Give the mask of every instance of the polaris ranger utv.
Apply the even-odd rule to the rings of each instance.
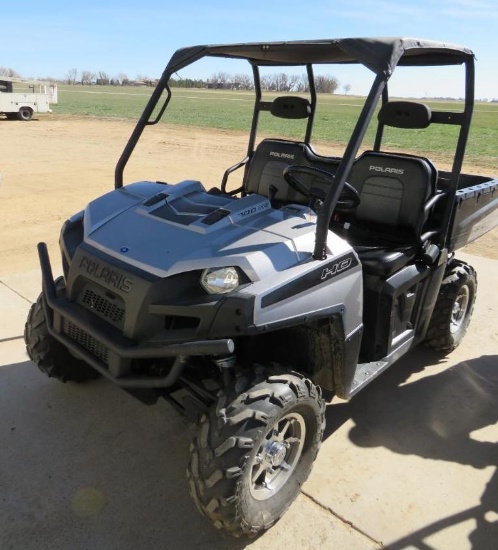
[[[178,50],[171,58],[116,166],[115,190],[95,200],[63,225],[60,240],[64,276],[54,281],[45,243],[38,246],[44,289],[27,317],[25,337],[29,357],[49,377],[78,382],[102,375],[149,405],[164,397],[199,425],[187,471],[191,494],[202,514],[234,535],[254,535],[270,527],[286,511],[309,474],[324,432],[325,395],[349,399],[419,342],[448,353],[460,343],[469,323],[476,294],[476,275],[472,267],[456,259],[454,251],[494,227],[498,221],[498,179],[461,173],[473,108],[474,55],[466,48],[426,40],[391,38],[197,46]],[[169,86],[172,75],[206,56],[246,61],[254,74],[254,107],[246,157],[226,171],[218,187],[208,189],[199,181],[186,179],[176,184],[145,180],[123,186],[123,171],[144,129],[164,117],[175,89]],[[316,91],[315,67],[357,63],[373,81],[342,157],[319,154],[310,145],[321,94]],[[387,84],[397,66],[463,66],[466,95],[461,112],[432,109],[420,102],[390,101]],[[451,171],[438,170],[428,158],[385,150],[382,138],[388,126],[421,133],[431,125],[454,125],[457,136]],[[307,74],[306,96],[289,94],[263,99],[260,76],[262,68],[298,66]],[[273,138],[257,139],[261,115],[303,123],[303,140]],[[371,150],[359,151],[370,121],[377,127]],[[241,185],[230,184],[233,173],[241,174]]]

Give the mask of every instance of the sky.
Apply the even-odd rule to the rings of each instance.
[[[104,71],[112,75],[125,72],[130,79],[140,75],[159,77],[173,52],[181,47],[197,44],[209,44],[370,36],[408,36],[448,42],[469,47],[476,55],[476,98],[498,98],[498,0],[400,0],[396,3],[386,0],[256,0],[247,1],[227,0],[139,0],[87,0],[80,2],[53,0],[23,0],[21,12],[17,2],[4,2],[1,10],[2,38],[0,45],[0,66],[12,68],[24,77],[44,77],[64,78],[72,68],[95,72]],[[428,89],[433,77],[414,73],[398,89],[399,95],[460,97],[462,74],[445,76],[433,91]],[[354,73],[338,77],[342,85],[349,84],[353,94],[365,94],[370,77],[364,81]],[[206,74],[188,75],[204,78],[217,71],[217,65],[213,64],[202,67]]]

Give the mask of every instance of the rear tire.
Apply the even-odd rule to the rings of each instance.
[[[84,362],[71,355],[67,349],[48,332],[43,304],[43,297],[41,293],[36,302],[32,305],[25,325],[24,338],[28,355],[41,371],[48,376],[63,381],[82,382],[97,378],[100,374]],[[60,296],[65,291],[64,279],[60,276],[55,282],[57,292]]]
[[[475,270],[469,265],[461,261],[453,261],[442,283],[426,336],[425,342],[426,346],[439,351],[449,352],[453,350],[461,343],[470,322],[475,302],[477,286],[477,278]]]
[[[33,112],[30,108],[24,107],[19,110],[18,115],[19,120],[26,121],[30,121],[32,118]]]
[[[209,416],[202,417],[198,434],[191,447],[191,460],[187,470],[191,494],[201,513],[211,519],[217,528],[222,528],[236,536],[254,536],[272,526],[284,513],[299,493],[302,485],[309,475],[320,446],[325,424],[325,403],[318,388],[309,380],[295,372],[280,374],[276,371],[257,366],[252,379],[244,375],[239,377],[231,387],[220,392],[217,404],[212,407]]]

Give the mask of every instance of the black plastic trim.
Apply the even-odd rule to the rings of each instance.
[[[364,327],[361,324],[344,342],[344,362],[341,369],[334,369],[335,379],[335,387],[334,389],[337,396],[343,399],[347,399],[352,387],[358,363]]]
[[[261,308],[268,307],[319,285],[327,282],[351,269],[359,264],[356,256],[352,253],[348,253],[320,266],[319,268],[315,269],[277,289],[264,296],[261,301]]]

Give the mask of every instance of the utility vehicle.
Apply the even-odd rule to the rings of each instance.
[[[2,113],[9,119],[18,119],[23,121],[27,121],[31,120],[34,113],[46,113],[51,112],[50,104],[56,104],[58,99],[57,87],[55,84],[36,81],[30,81],[12,77],[0,76],[0,113]]]
[[[44,289],[29,314],[24,334],[30,359],[47,375],[61,380],[83,381],[100,374],[149,405],[162,396],[199,424],[187,471],[191,494],[202,514],[234,535],[254,535],[270,527],[287,509],[311,471],[324,431],[325,395],[349,399],[418,343],[449,353],[460,343],[470,320],[477,286],[474,268],[454,258],[456,250],[497,225],[498,179],[461,173],[473,108],[474,56],[467,48],[427,40],[396,38],[357,38],[293,42],[195,46],[174,53],[116,165],[114,190],[95,200],[63,224],[60,239],[63,277],[54,280],[45,243],[38,246]],[[246,61],[254,74],[254,105],[246,157],[226,171],[215,189],[189,178],[180,182],[144,181],[123,185],[123,171],[144,129],[168,117],[168,107],[175,89],[169,85],[172,75],[207,56]],[[315,68],[335,64],[359,64],[373,81],[342,156],[319,155],[311,145],[316,111],[321,99],[315,88]],[[432,109],[422,102],[390,101],[387,84],[397,66],[463,66],[466,95],[461,111]],[[389,126],[419,134],[434,125],[454,125],[457,134],[452,169],[439,171],[428,158],[384,149],[383,136]],[[260,74],[267,67],[301,67],[308,79],[307,93],[263,97]],[[258,138],[258,125],[262,115],[304,124],[303,139]],[[370,121],[377,127],[371,149],[359,151]],[[242,174],[240,186],[230,185],[233,175]]]

